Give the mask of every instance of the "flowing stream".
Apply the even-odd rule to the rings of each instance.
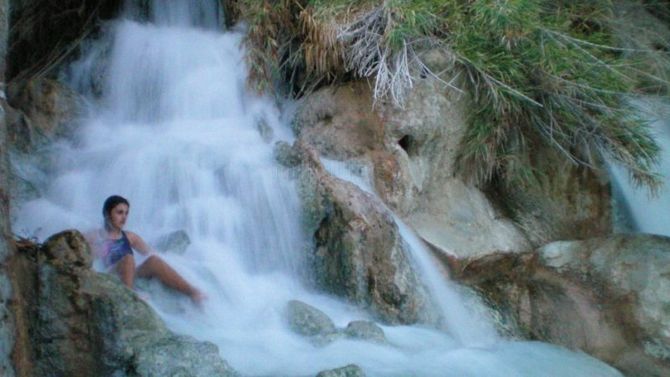
[[[325,346],[316,346],[289,330],[283,313],[289,300],[298,299],[324,310],[340,328],[352,320],[371,319],[368,313],[333,297],[307,289],[302,283],[306,268],[302,257],[308,242],[300,227],[300,204],[293,182],[274,160],[268,137],[290,141],[292,136],[277,104],[248,92],[240,32],[220,32],[218,1],[156,1],[149,21],[138,21],[131,6],[126,17],[111,24],[107,33],[89,46],[87,54],[74,64],[68,77],[72,85],[89,97],[90,109],[74,142],[53,146],[56,169],[47,181],[40,198],[23,203],[15,212],[14,229],[32,234],[41,240],[66,228],[91,229],[102,225],[101,208],[104,198],[115,193],[127,197],[132,204],[127,227],[149,241],[176,230],[185,230],[192,241],[183,254],[165,254],[164,259],[209,296],[202,311],[156,284],[140,285],[152,306],[173,331],[218,344],[222,357],[245,376],[306,376],[355,362],[370,376],[571,376],[619,376],[619,372],[588,356],[539,342],[516,342],[499,339],[485,315],[475,315],[465,297],[435,269],[426,250],[408,228],[398,222],[419,272],[447,319],[446,330],[420,326],[383,326],[389,345],[342,339]],[[101,98],[93,98],[91,87],[100,71],[100,59],[107,60]]]

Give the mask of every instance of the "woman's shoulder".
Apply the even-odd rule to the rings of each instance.
[[[126,236],[132,245],[133,244],[134,244],[138,242],[138,241],[142,241],[142,238],[136,233],[128,230],[124,230],[123,232]]]

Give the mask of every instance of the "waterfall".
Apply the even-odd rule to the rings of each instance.
[[[649,98],[645,101],[636,102],[637,106],[649,122],[651,131],[661,148],[659,163],[655,168],[662,176],[663,187],[661,187],[660,192],[653,196],[645,189],[637,187],[631,182],[625,169],[612,163],[610,168],[613,178],[615,189],[615,203],[624,214],[620,215],[627,224],[622,230],[670,236],[670,195],[670,104],[664,99]]]
[[[368,313],[336,298],[307,289],[301,281],[306,267],[302,255],[307,243],[300,227],[300,204],[293,181],[273,160],[272,147],[258,132],[264,125],[270,128],[275,141],[293,138],[278,106],[272,100],[247,92],[242,33],[218,31],[218,1],[165,0],[152,3],[149,21],[136,17],[137,7],[129,6],[128,14],[109,27],[109,34],[91,45],[88,54],[72,66],[69,81],[83,93],[92,96],[91,85],[99,69],[95,59],[107,57],[101,98],[89,97],[91,111],[79,121],[83,125],[75,142],[54,148],[55,171],[41,198],[22,203],[17,209],[14,229],[26,229],[41,239],[61,230],[74,227],[83,230],[100,227],[102,200],[115,193],[130,200],[130,215],[127,227],[150,241],[175,230],[184,230],[192,240],[183,255],[167,254],[163,258],[209,296],[201,311],[155,284],[141,286],[153,307],[173,331],[216,343],[230,365],[245,375],[305,376],[356,362],[370,376],[545,376],[550,369],[552,376],[619,376],[618,372],[595,359],[554,346],[533,342],[513,342],[497,339],[486,322],[480,332],[464,308],[468,306],[456,290],[445,285],[431,290],[452,310],[443,310],[449,321],[447,331],[423,326],[383,326],[389,345],[342,339],[325,346],[317,346],[288,330],[283,313],[288,300],[298,299],[324,310],[340,328],[352,320],[371,319]],[[430,286],[441,279],[427,262],[417,261]],[[401,228],[419,259],[425,253],[409,229]]]
[[[397,215],[393,214],[394,221],[399,230],[400,235],[407,246],[415,266],[430,294],[438,307],[439,313],[444,320],[447,331],[462,344],[471,347],[490,346],[499,340],[490,319],[487,315],[483,305],[473,301],[467,303],[457,289],[435,266],[439,262],[434,259],[424,243]],[[379,204],[389,212],[393,213],[391,209],[386,206],[377,195],[367,171],[363,170],[360,175],[356,175],[347,169],[346,164],[337,161],[326,159],[322,159],[323,166],[334,176],[354,184],[367,193],[372,194]]]

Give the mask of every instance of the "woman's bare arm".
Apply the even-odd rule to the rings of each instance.
[[[127,236],[129,240],[131,247],[136,250],[143,255],[147,255],[156,254],[155,250],[151,247],[138,235],[130,231],[126,231]]]

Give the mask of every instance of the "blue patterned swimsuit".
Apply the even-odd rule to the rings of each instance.
[[[124,256],[133,254],[133,251],[131,247],[130,242],[125,232],[121,231],[122,235],[120,239],[105,239],[102,243],[102,259],[105,267],[109,267],[115,264],[123,258]]]

